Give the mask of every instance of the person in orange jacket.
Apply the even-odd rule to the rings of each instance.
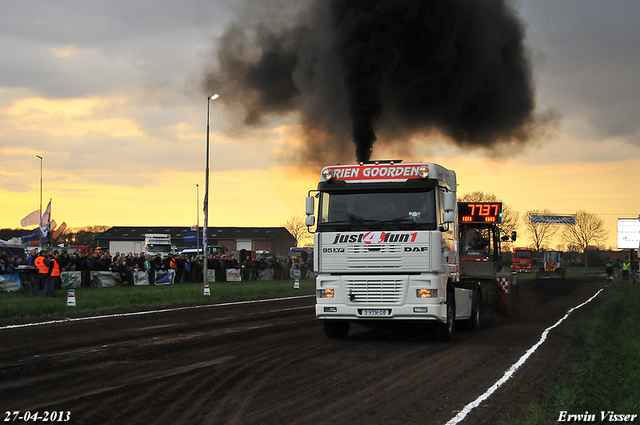
[[[32,295],[38,295],[39,288],[44,286],[49,277],[49,262],[47,258],[47,250],[41,249],[38,254],[34,262],[35,265],[38,269],[38,277],[37,282],[34,282],[31,288]]]
[[[53,298],[56,296],[55,293],[56,284],[60,276],[60,267],[58,262],[54,256],[50,255],[48,272],[50,277],[46,280],[44,288],[44,296]]]

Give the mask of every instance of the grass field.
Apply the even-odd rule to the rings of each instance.
[[[601,415],[610,412],[617,414],[640,415],[640,308],[640,286],[617,280],[594,301],[588,313],[570,325],[565,334],[572,340],[572,349],[570,355],[560,360],[557,366],[555,382],[546,400],[527,406],[522,406],[525,413],[519,418],[515,418],[505,423],[509,425],[544,425],[558,422],[562,411],[568,414],[594,414],[596,421],[586,421],[592,423],[609,423],[608,419],[603,420]],[[640,423],[640,418],[628,416],[626,422]]]
[[[67,306],[67,290],[56,290],[56,298],[42,298],[42,290],[38,298],[20,291],[0,294],[0,323],[5,324],[21,322],[29,320],[45,320],[86,315],[139,310],[143,309],[208,304],[233,301],[238,301],[313,294],[315,289],[315,280],[300,280],[300,289],[294,289],[294,280],[284,281],[259,281],[210,283],[211,296],[204,296],[204,283],[188,283],[154,286],[130,286],[99,288],[81,288],[75,289],[76,306]]]
[[[100,288],[76,288],[76,307],[67,307],[67,290],[56,291],[57,298],[34,297],[21,292],[0,293],[0,323],[4,324],[34,319],[43,320],[55,318],[77,316],[110,312],[133,311],[133,310],[236,301],[260,299],[314,293],[315,280],[301,280],[299,289],[293,289],[293,280],[283,281],[259,281],[211,283],[211,296],[203,296],[204,288],[202,283],[188,283],[154,286],[131,286]],[[579,276],[602,273],[601,269],[578,267],[567,268],[567,276]],[[535,279],[535,273],[528,274],[520,273],[517,278],[524,281]]]

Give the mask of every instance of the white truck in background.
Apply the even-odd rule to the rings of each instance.
[[[125,255],[129,253],[136,254],[148,254],[152,256],[160,253],[163,258],[173,252],[173,249],[171,241],[171,235],[165,234],[145,234],[145,241],[109,241],[109,252],[113,254],[118,253]]]
[[[144,253],[153,256],[160,254],[163,258],[167,256],[172,253],[171,235],[167,234],[145,234]]]
[[[144,252],[144,242],[140,241],[109,241],[109,252],[113,254],[118,253],[126,255],[130,253],[135,254],[139,254]]]
[[[480,324],[481,285],[477,281],[461,282],[459,270],[459,243],[455,172],[433,163],[402,163],[398,161],[378,161],[371,163],[330,166],[323,168],[317,190],[311,192],[306,201],[307,227],[317,226],[314,235],[314,267],[316,274],[316,317],[323,323],[325,334],[331,338],[347,336],[351,323],[407,321],[435,326],[439,339],[450,339],[456,320],[467,320],[475,330]]]

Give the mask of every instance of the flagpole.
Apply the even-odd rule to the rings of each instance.
[[[199,251],[199,186],[200,185],[196,184],[197,192],[197,206],[196,211],[197,215],[196,234],[196,241],[197,245],[196,256]]]
[[[208,205],[209,183],[209,146],[210,112],[210,101],[220,98],[218,94],[214,94],[207,97],[207,114],[206,137],[206,177],[205,184],[204,207],[203,239],[203,283],[206,284],[207,282],[208,254],[207,250],[208,246],[207,230],[208,226]]]
[[[52,198],[50,198],[49,207],[49,214],[47,226],[48,230],[47,231],[47,239],[49,246],[53,247],[53,242],[51,236],[51,227],[52,207]]]
[[[39,242],[40,250],[42,247],[42,232],[41,228],[42,214],[42,203],[43,175],[42,171],[43,169],[43,159],[41,156],[37,155],[35,156],[40,159],[40,206],[39,221],[40,235]]]

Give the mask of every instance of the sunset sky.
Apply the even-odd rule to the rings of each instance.
[[[213,94],[204,89],[205,75],[215,69],[221,34],[249,7],[239,0],[75,1],[3,0],[0,4],[0,170],[0,228],[19,228],[21,219],[39,207],[40,161],[35,155],[43,157],[43,209],[51,197],[54,220],[72,227],[92,225],[127,226],[190,226],[202,221],[202,204],[204,196],[207,96]],[[415,135],[404,145],[373,145],[373,159],[398,159],[438,163],[457,172],[460,194],[478,190],[494,193],[521,215],[532,209],[548,209],[559,215],[584,210],[602,217],[610,236],[605,246],[616,246],[616,218],[635,218],[640,214],[640,28],[640,3],[636,0],[521,0],[511,3],[525,25],[525,42],[532,59],[537,113],[553,112],[559,117],[558,126],[520,149],[491,152],[458,148],[439,137]],[[303,217],[306,191],[316,188],[322,166],[298,159],[304,128],[295,113],[270,116],[258,125],[242,126],[234,105],[234,91],[229,87],[218,87],[219,99],[211,102],[209,226],[279,226],[292,216]],[[340,163],[355,163],[354,149],[350,148],[340,154]]]

